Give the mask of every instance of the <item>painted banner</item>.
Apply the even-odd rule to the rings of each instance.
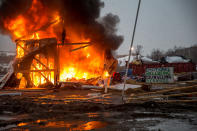
[[[147,84],[148,83],[170,83],[174,82],[174,74],[173,67],[163,67],[161,68],[147,68],[145,74]]]

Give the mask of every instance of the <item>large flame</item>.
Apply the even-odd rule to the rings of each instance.
[[[61,41],[61,34],[57,35],[58,33],[62,31],[62,27],[61,18],[57,11],[47,11],[47,8],[42,5],[38,0],[33,0],[32,4],[28,11],[21,15],[20,15],[13,19],[9,19],[5,20],[4,26],[11,32],[13,39],[25,39],[23,40],[32,39],[38,39],[45,38],[56,37],[59,44]],[[59,81],[76,81],[85,80],[102,76],[108,77],[109,76],[108,72],[104,71],[104,51],[98,49],[94,46],[90,46],[80,49],[76,51],[70,52],[70,49],[78,48],[82,45],[74,45],[70,46],[59,46],[59,52],[60,72]],[[53,83],[54,81],[54,72],[41,71],[41,73],[37,72],[30,72],[30,77],[32,82],[36,87],[47,82],[45,78],[46,78]],[[80,43],[81,42],[91,42],[91,38],[86,38],[85,35],[81,35],[82,33],[85,34],[89,32],[83,32],[79,34],[70,27],[66,27],[66,39],[73,43],[74,42]],[[45,58],[42,54],[38,54],[34,57],[43,63],[50,69],[54,69],[54,62],[53,58]],[[17,52],[17,58],[23,58],[27,52],[24,49],[24,42],[19,42],[16,50]],[[47,69],[43,65],[39,63],[35,60],[33,60],[30,70],[42,70]],[[49,23],[54,23],[47,28],[41,29]],[[94,43],[91,44],[94,45]]]

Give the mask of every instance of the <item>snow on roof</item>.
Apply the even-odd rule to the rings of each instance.
[[[189,59],[185,59],[179,56],[168,56],[166,57],[165,58],[166,62],[171,63],[186,63],[190,61]]]
[[[141,57],[142,62],[154,63],[158,63],[158,61],[154,61],[151,59],[147,57]]]
[[[118,58],[118,62],[119,66],[125,66],[126,65],[126,61],[128,61],[128,56],[126,56],[124,57]],[[158,61],[154,61],[151,59],[143,56],[142,58],[141,56],[141,61],[145,63],[160,63]],[[130,62],[134,60],[133,56],[131,56],[130,61]]]
[[[118,58],[118,65],[121,66],[126,66],[126,61],[128,61],[128,57],[130,56],[123,56],[125,57]],[[130,61],[134,60],[133,59],[133,57],[131,55]]]

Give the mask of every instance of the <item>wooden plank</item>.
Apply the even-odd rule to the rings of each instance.
[[[70,52],[76,51],[83,48],[90,46],[91,45],[86,45],[84,46],[83,46],[73,49],[70,50]]]
[[[40,46],[47,44],[56,44],[57,42],[56,38],[45,38],[43,39],[35,39],[23,40],[27,45],[37,43],[39,43]]]
[[[38,62],[48,70],[50,69],[38,59],[34,57],[33,59],[34,59]],[[50,40],[50,39],[41,39],[39,40],[33,40],[34,41],[41,42],[41,41]],[[27,50],[28,49],[23,48],[20,44],[16,44],[18,45],[25,51],[29,53]],[[51,40],[55,40],[53,38],[52,37]],[[31,41],[32,41],[32,40],[29,40]]]
[[[22,73],[35,72],[50,72],[56,70],[54,69],[47,69],[45,70],[23,70],[15,71],[16,73],[20,73],[18,72]]]
[[[47,82],[51,83],[51,81],[47,80],[49,79],[45,77],[46,76],[41,73],[42,72],[37,72],[39,73],[43,76]],[[32,63],[32,66],[37,70],[39,69]]]
[[[55,67],[54,76],[54,85],[57,86],[59,81],[59,71],[60,67],[59,60],[59,46],[56,46],[56,49],[54,55],[54,69]]]
[[[39,48],[34,49],[29,51],[21,46],[18,42],[17,45],[23,49],[25,53],[25,56],[19,59],[20,60],[16,63],[18,63],[24,59],[26,59],[26,56],[30,55],[37,54],[39,50],[40,50],[44,47],[49,45],[50,44],[57,44],[56,38],[46,38],[46,39],[30,40],[24,40],[24,42],[29,42],[30,45],[32,41],[33,43],[36,42],[42,43],[42,45],[39,44]],[[49,81],[49,80],[42,72],[50,71],[54,71],[54,69],[50,69],[38,59],[34,57],[33,59],[34,59],[39,63],[47,69],[45,70],[38,70],[38,69],[32,62],[32,66],[37,70],[33,70],[17,71],[19,72],[26,73],[33,72],[37,72],[42,76],[43,76],[46,81],[51,83],[51,81]],[[33,82],[31,81],[30,81],[31,83]]]
[[[81,45],[88,44],[89,46],[90,42],[81,42],[79,43],[64,43],[63,44],[61,43],[57,45]]]
[[[179,96],[192,95],[197,95],[197,92],[192,92],[190,93],[181,93],[177,94],[165,95],[151,96],[144,97],[138,98],[128,98],[128,100],[146,100],[154,98],[163,98],[172,97]]]
[[[163,101],[155,101],[158,103],[196,103],[197,101],[197,100],[167,100]]]
[[[147,95],[158,94],[164,93],[167,92],[181,90],[188,89],[197,87],[197,85],[191,85],[193,86],[181,87],[173,87],[169,89],[162,90],[153,92],[143,93],[135,95],[133,96],[135,97]]]
[[[28,51],[18,43],[17,42],[17,46],[20,46],[24,51]]]
[[[34,59],[38,62],[48,70],[51,70],[49,68],[38,59],[34,57],[33,59]]]
[[[39,48],[32,49],[31,52],[29,52],[20,45],[19,45],[23,50],[27,52],[28,53],[24,53],[26,54],[21,58],[17,58],[16,64],[18,64],[22,61],[30,56],[35,56],[33,55],[39,54],[37,53],[45,47],[49,45],[49,44],[44,45],[46,46],[42,46]]]

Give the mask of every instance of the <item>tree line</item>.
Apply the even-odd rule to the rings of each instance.
[[[187,59],[191,59],[193,61],[191,62],[197,63],[197,44],[193,45],[189,47],[179,47],[175,46],[173,49],[169,49],[166,51],[164,51],[160,49],[153,49],[150,54],[149,54],[146,56],[156,61],[160,60],[162,57],[169,56],[181,56]]]

